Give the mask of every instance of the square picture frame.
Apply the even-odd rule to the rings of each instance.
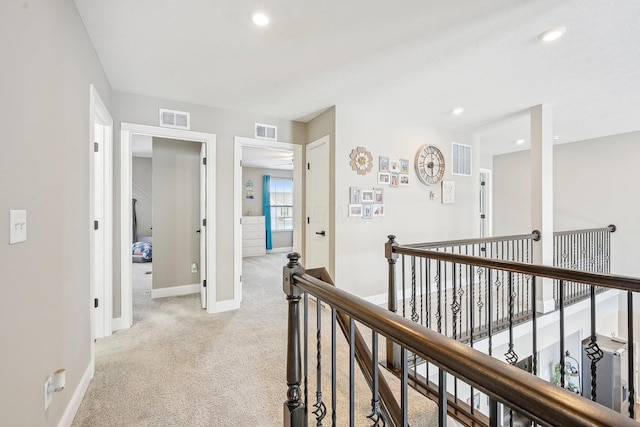
[[[349,204],[349,217],[362,217],[363,213],[363,205],[361,204]]]
[[[409,174],[399,174],[399,185],[402,186],[408,186],[410,182],[409,179]]]
[[[410,163],[409,160],[405,159],[400,159],[400,173],[404,174],[408,174],[409,172],[409,167]]]
[[[389,158],[384,156],[379,156],[379,171],[382,172],[388,172],[389,170]]]
[[[400,161],[396,159],[390,159],[389,162],[389,171],[392,173],[400,173],[401,170]]]
[[[362,207],[362,218],[372,218],[373,206],[372,204],[363,204]]]
[[[352,204],[360,204],[361,202],[361,189],[358,187],[350,187],[349,192],[350,192],[349,203]]]
[[[388,172],[378,172],[377,183],[377,184],[382,185],[389,185],[390,183],[390,173]]]
[[[397,173],[391,173],[390,180],[390,184],[388,184],[392,187],[398,187],[399,185],[399,174]]]
[[[382,188],[375,188],[373,189],[374,193],[374,203],[377,204],[383,204],[384,202],[384,193]]]
[[[373,209],[372,216],[375,217],[379,217],[384,216],[385,205],[383,204],[375,204],[373,205]]]
[[[374,199],[374,191],[371,189],[363,189],[361,192],[361,203],[364,204],[373,203]]]

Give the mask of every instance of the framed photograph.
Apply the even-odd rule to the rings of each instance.
[[[361,193],[362,198],[361,199],[361,203],[365,204],[369,203],[373,203],[374,199],[374,191],[372,190],[362,190]]]
[[[383,193],[383,189],[381,188],[375,188],[373,189],[374,193],[374,201],[372,201],[376,204],[380,204],[384,203]]]
[[[373,211],[372,204],[366,204],[362,205],[362,217],[365,218],[372,218],[372,213]]]
[[[380,156],[379,159],[379,171],[382,172],[388,172],[389,170],[389,158],[387,157]]]
[[[442,204],[451,204],[455,202],[455,181],[442,181]]]
[[[409,174],[399,174],[399,185],[404,186],[408,186],[409,184]]]
[[[390,181],[390,173],[386,172],[378,172],[378,182],[376,183],[380,184],[389,185]]]
[[[359,204],[349,204],[349,217],[362,217],[363,213],[363,205]]]
[[[361,202],[361,189],[358,187],[350,187],[350,204],[360,204]]]
[[[384,204],[374,204],[373,207],[373,214],[372,212],[373,217],[382,216],[384,216]]]
[[[398,187],[399,185],[399,174],[397,173],[391,173],[390,180],[390,186],[393,187]]]
[[[480,409],[480,395],[479,393],[475,393],[472,401],[471,397],[467,398],[466,401],[467,405],[472,406],[472,403],[475,409]]]
[[[389,160],[389,171],[393,173],[398,173],[401,171],[400,162],[399,160],[391,159],[393,160]]]
[[[409,172],[409,160],[404,159],[400,159],[400,173],[404,174],[408,174]]]

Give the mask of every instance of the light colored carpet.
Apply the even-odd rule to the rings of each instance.
[[[283,403],[286,398],[285,366],[287,305],[282,288],[282,267],[286,262],[286,254],[273,254],[245,259],[243,266],[243,301],[240,310],[212,315],[201,310],[199,295],[150,299],[151,275],[144,273],[152,269],[150,264],[134,264],[134,325],[96,342],[96,373],[72,425],[79,426],[282,426]],[[343,337],[338,336],[339,358],[338,425],[347,425],[347,411],[343,409],[348,403],[348,348]],[[424,399],[410,397],[412,409],[411,425],[437,425],[434,404]],[[369,412],[370,393],[356,369],[357,382],[356,395],[359,399],[356,425],[371,425],[365,417]],[[327,352],[324,357],[324,374],[330,374],[329,336],[330,322],[324,321],[323,345]],[[330,402],[330,380],[323,375],[324,398]],[[315,402],[315,378],[309,377],[309,401]],[[310,357],[310,369],[315,368],[315,359]],[[323,318],[329,319],[329,310],[323,310]],[[315,343],[315,332],[310,332],[310,340]],[[309,310],[316,309],[311,301]],[[385,348],[382,339],[379,348]]]

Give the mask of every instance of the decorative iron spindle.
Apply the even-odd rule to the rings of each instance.
[[[373,381],[373,385],[371,405],[372,409],[371,413],[367,416],[373,423],[371,427],[386,426],[385,420],[384,420],[380,411],[379,388],[378,354],[378,334],[374,331],[372,331],[372,361]]]
[[[627,293],[627,322],[628,334],[627,338],[628,348],[628,366],[627,370],[628,376],[628,408],[629,418],[635,419],[635,386],[634,382],[635,372],[635,366],[634,359],[635,355],[634,344],[633,299],[633,292],[629,291]]]
[[[415,260],[415,256],[411,256],[411,298],[410,302],[411,312],[411,321],[418,323],[419,317],[417,312],[416,301],[416,275]]]
[[[316,367],[316,403],[313,405],[315,409],[313,413],[316,417],[316,426],[321,427],[327,411],[325,403],[323,402],[322,389],[322,383],[321,379],[322,375],[322,357],[321,348],[322,350],[321,342],[322,334],[321,330],[322,322],[321,302],[318,298],[316,306],[316,321],[317,325],[316,329],[316,358],[317,362]]]

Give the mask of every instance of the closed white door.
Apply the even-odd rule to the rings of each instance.
[[[329,197],[330,193],[329,182],[329,135],[317,140],[306,146],[307,169],[306,174],[306,238],[305,253],[303,259],[303,265],[307,268],[325,267],[330,270],[329,262],[330,258],[330,222]]]
[[[105,208],[104,203],[105,184],[104,179],[104,156],[105,126],[94,122],[93,173],[93,211],[94,215],[93,222],[93,249],[94,253],[93,266],[94,302],[93,314],[94,318],[94,338],[100,338],[105,336],[105,318],[103,294],[106,287],[105,278],[105,256],[104,249],[105,241],[104,212]]]

